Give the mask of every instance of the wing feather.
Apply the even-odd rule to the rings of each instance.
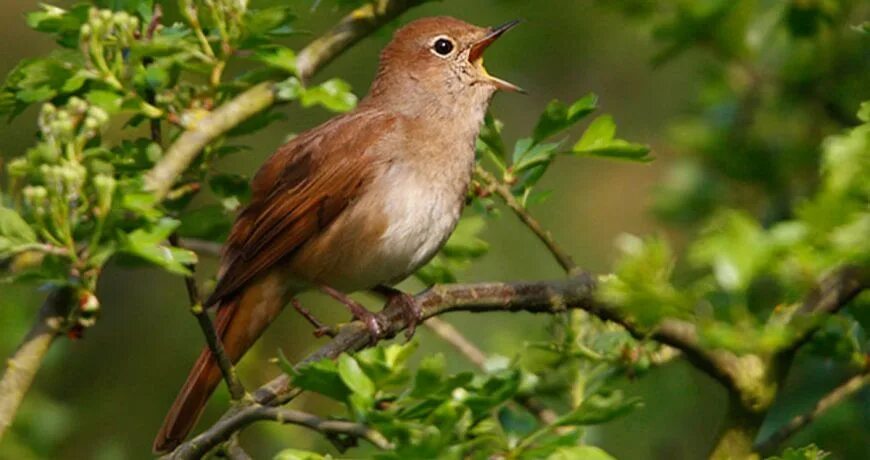
[[[294,253],[299,248],[324,230],[363,192],[369,181],[377,156],[372,153],[372,149],[384,135],[394,127],[396,118],[384,112],[354,112],[336,118],[293,139],[273,154],[259,170],[252,183],[252,200],[235,222],[225,245],[221,263],[220,278],[215,290],[206,302],[205,306],[211,306],[235,295],[244,285]]]

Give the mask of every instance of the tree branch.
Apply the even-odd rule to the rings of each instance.
[[[222,105],[182,133],[166,152],[164,156],[145,177],[145,187],[161,201],[167,195],[175,181],[187,169],[203,148],[243,121],[276,103],[275,82],[264,82],[250,88],[230,101]],[[409,8],[424,3],[425,0],[377,0],[355,9],[324,35],[311,43],[298,54],[296,65],[298,74],[304,79],[309,78],[340,54],[384,24],[392,20]]]
[[[710,354],[701,348],[690,324],[674,320],[667,321],[661,326],[650,331],[641,328],[614,308],[595,300],[596,282],[591,275],[585,273],[563,280],[536,282],[494,283],[436,286],[414,297],[421,307],[424,319],[455,311],[462,311],[478,313],[495,311],[557,314],[572,309],[582,309],[600,318],[617,322],[639,337],[650,337],[684,351],[689,356],[704,360],[711,359]],[[258,404],[272,406],[285,404],[301,392],[293,387],[289,376],[282,375],[265,384],[253,393],[254,402],[240,404],[232,408],[215,424],[196,437],[180,446],[172,458],[194,458],[190,452],[202,454],[228,439],[233,432],[245,426]],[[299,365],[338,357],[341,353],[357,351],[370,345],[371,336],[361,322],[355,321],[341,327],[334,339],[301,361]],[[399,306],[389,306],[380,313],[386,336],[395,336],[406,328],[406,316]],[[717,369],[712,362],[704,361],[706,369]],[[719,373],[727,374],[727,368]]]
[[[212,427],[226,436],[218,439],[210,439],[205,443],[196,443],[192,441],[181,445],[173,452],[162,458],[169,459],[195,459],[200,458],[218,444],[230,440],[232,435],[244,427],[258,421],[266,420],[286,424],[302,426],[321,433],[332,439],[337,435],[343,435],[355,439],[364,439],[381,449],[388,449],[392,447],[388,440],[380,433],[362,424],[338,420],[326,420],[308,413],[277,407],[252,404],[244,407],[236,413],[234,417],[221,420]]]
[[[73,290],[67,287],[52,291],[44,302],[33,325],[13,355],[7,361],[6,369],[0,382],[0,439],[11,424],[20,405],[53,341],[65,330],[66,320],[73,303]]]
[[[809,412],[796,416],[764,440],[755,445],[755,450],[765,456],[772,455],[779,445],[817,418],[826,411],[870,384],[870,368],[866,368],[863,372],[849,379],[821,398]]]

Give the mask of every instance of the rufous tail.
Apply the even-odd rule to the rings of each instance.
[[[285,297],[281,295],[269,294],[270,289],[260,283],[256,283],[234,299],[219,306],[214,323],[217,334],[221,339],[227,356],[235,365],[253,344],[284,306]],[[222,380],[222,374],[209,348],[205,347],[199,356],[185,383],[165,418],[154,442],[153,449],[156,454],[170,452],[183,442],[195,426],[205,407],[208,400]]]

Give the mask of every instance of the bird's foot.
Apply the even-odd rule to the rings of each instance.
[[[421,306],[413,296],[402,291],[389,286],[382,285],[375,287],[374,291],[386,297],[387,301],[385,308],[388,308],[394,305],[400,308],[407,326],[405,334],[407,340],[410,340],[414,335],[417,325],[423,320],[423,311]]]
[[[296,298],[291,299],[291,303],[296,311],[300,313],[315,329],[313,333],[316,338],[319,338],[324,336],[335,337],[336,332],[333,328],[326,325],[319,320],[307,309],[302,306]]]
[[[385,336],[385,332],[382,326],[378,315],[370,311],[360,304],[343,293],[328,286],[321,286],[321,290],[328,295],[346,306],[355,318],[363,322],[366,326],[371,338],[371,342],[375,343]]]

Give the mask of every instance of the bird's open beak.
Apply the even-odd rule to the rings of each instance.
[[[477,68],[479,72],[500,90],[525,93],[523,89],[511,83],[493,76],[488,73],[483,64],[483,52],[502,35],[509,30],[519,24],[520,20],[514,20],[501,25],[491,28],[488,34],[483,38],[472,46],[469,53],[468,60]]]

